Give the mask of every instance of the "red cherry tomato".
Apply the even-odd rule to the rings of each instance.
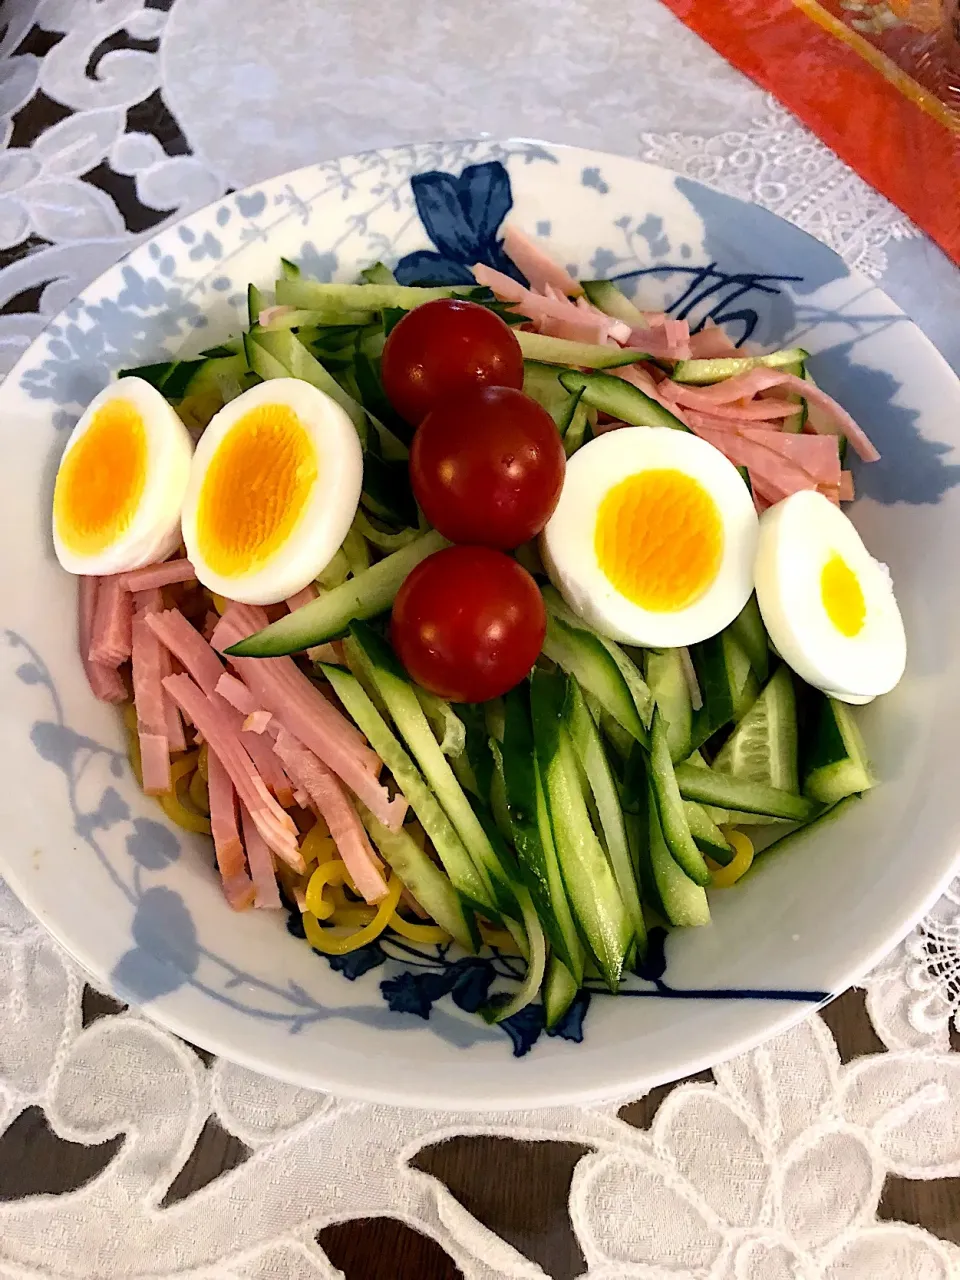
[[[501,552],[483,547],[449,547],[428,557],[415,568],[401,586],[393,606],[391,636],[395,651],[413,679],[429,691],[454,702],[482,702],[503,694],[527,676],[540,652],[546,631],[546,616],[542,598],[533,577],[514,560]]]
[[[507,324],[493,312],[477,304],[457,299],[439,299],[423,304],[400,319],[387,338],[382,355],[381,372],[385,391],[392,405],[407,422],[416,425],[440,400],[478,385],[496,385],[520,388],[523,383],[523,358],[518,341]]]
[[[565,471],[565,454],[554,420],[541,405],[515,388],[483,386],[442,402],[425,417],[414,436],[410,457],[410,474],[414,493],[428,521],[452,542],[512,549],[536,536],[543,528],[559,502]]]

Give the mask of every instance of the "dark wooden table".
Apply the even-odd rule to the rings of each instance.
[[[461,1137],[420,1151],[413,1164],[440,1179],[467,1210],[556,1280],[575,1280],[586,1268],[567,1215],[567,1196],[575,1163],[589,1148],[571,1143],[522,1143],[503,1138]],[[118,1150],[122,1137],[93,1148],[69,1143],[52,1134],[39,1108],[25,1111],[0,1140],[0,1200],[72,1190],[97,1174]],[[440,1247],[398,1221],[381,1219],[346,1223],[324,1229],[317,1237],[332,1261],[351,1280],[454,1280],[462,1274]],[[960,1245],[960,1177],[921,1182],[888,1176],[880,1206],[880,1217],[919,1225]],[[248,1158],[248,1148],[209,1121],[163,1204],[171,1204],[189,1195]],[[861,993],[852,989],[826,1008],[822,1015],[836,1039],[842,1061],[884,1050],[867,1017]],[[622,1109],[621,1116],[640,1129],[648,1128],[662,1100],[673,1086],[664,1086]],[[122,1006],[87,989],[84,999],[84,1022],[113,1013]],[[952,1046],[960,1051],[960,1036]]]

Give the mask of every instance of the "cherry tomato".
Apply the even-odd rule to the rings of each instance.
[[[477,304],[457,299],[439,299],[423,304],[403,317],[391,331],[384,347],[381,366],[383,386],[392,405],[407,422],[416,425],[443,398],[478,385],[496,385],[520,388],[523,383],[523,358],[518,341],[507,324],[493,312]]]
[[[532,576],[509,556],[486,547],[451,547],[430,555],[415,568],[401,586],[392,609],[391,638],[395,651],[413,679],[429,691],[454,702],[482,702],[503,694],[527,676],[540,652],[547,627],[543,600]]]
[[[536,536],[543,528],[559,502],[565,471],[565,454],[555,422],[543,407],[519,390],[503,387],[481,387],[444,401],[426,416],[415,433],[410,456],[410,475],[414,493],[428,521],[452,542],[512,549]]]

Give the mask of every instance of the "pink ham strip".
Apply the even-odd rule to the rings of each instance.
[[[117,576],[101,578],[97,597],[89,653],[90,661],[117,668],[130,657],[132,648],[132,634],[131,629],[133,609],[131,597]]]
[[[344,660],[342,642],[337,641],[323,643],[310,648],[306,651],[308,658],[313,662],[324,662],[342,665]]]
[[[143,789],[149,795],[164,794],[172,790],[164,695],[161,644],[148,625],[144,615],[138,615],[132,623],[132,675],[142,767]]]
[[[222,878],[225,896],[234,910],[243,910],[253,904],[254,888],[246,869],[244,851],[237,824],[237,801],[234,787],[223,765],[215,754],[208,752],[207,776],[211,827],[218,867]]]
[[[531,288],[543,293],[548,284],[566,295],[578,295],[583,292],[581,286],[561,265],[557,263],[535,242],[512,223],[508,223],[504,229],[503,250],[528,280]]]
[[[181,708],[201,732],[209,748],[220,760],[229,775],[241,801],[246,805],[268,846],[297,871],[304,871],[304,862],[299,851],[296,825],[271,795],[253,764],[232,724],[225,703],[219,705],[205,695],[189,675],[168,676],[163,682]]]
[[[690,429],[696,431],[704,430],[724,434],[737,434],[741,421],[717,417],[712,413],[707,413],[684,406],[682,410],[683,420]],[[757,421],[747,424],[753,429],[776,433],[781,432],[781,423],[777,421]],[[679,406],[669,405],[665,406],[673,413],[677,413]]]
[[[701,409],[715,419],[742,423],[754,421],[765,422],[784,419],[796,415],[798,408],[797,404],[773,399],[760,399],[749,403],[725,404],[713,404],[707,409]]]
[[[249,867],[255,890],[255,907],[259,909],[279,910],[282,906],[276,880],[276,874],[272,855],[248,810],[242,806],[242,822],[243,836]]]
[[[763,391],[777,387],[799,395],[818,406],[827,418],[848,440],[863,461],[877,461],[880,455],[867,436],[848,412],[831,397],[810,382],[793,374],[761,367],[708,388],[677,387],[674,383],[674,390],[664,392],[680,403],[706,409],[708,405],[726,404],[744,397],[752,397]]]
[[[238,711],[248,717],[256,713],[262,713],[262,709],[257,700],[242,680],[226,672],[220,678],[216,686],[216,692]]]
[[[360,819],[336,776],[312,753],[285,730],[281,728],[274,748],[296,785],[307,792],[318,813],[326,822],[339,853],[351,876],[358,891],[367,902],[377,902],[388,892],[379,861],[370,844]]]
[[[318,595],[317,587],[311,583],[295,594],[286,600],[286,604],[291,613],[315,600]]]
[[[614,333],[625,339],[629,332],[628,327],[587,304],[583,309],[555,290],[553,295],[537,293],[525,288],[505,274],[479,264],[471,269],[478,283],[489,288],[503,301],[512,303],[517,313],[528,316],[539,331],[554,336],[604,345]]]
[[[264,710],[258,710],[247,715],[243,723],[243,731],[260,735],[264,733],[272,722],[273,718],[270,713]]]
[[[840,484],[840,459],[836,437],[764,432],[748,428],[739,430],[740,437],[781,455],[805,471],[815,485],[838,489]]]
[[[723,329],[711,320],[707,320],[704,328],[690,337],[691,358],[704,359],[739,357],[742,353],[729,338]]]
[[[213,649],[177,608],[162,612],[149,614],[147,620],[150,627],[159,639],[207,695],[213,694],[220,678],[225,672],[223,664]]]
[[[586,317],[582,318],[575,316],[563,318],[547,315],[540,318],[537,323],[538,332],[546,336],[560,338],[570,341],[587,343],[597,345],[606,345],[609,332],[609,327],[603,323]]]
[[[713,445],[737,466],[748,467],[752,484],[764,488],[766,494],[776,492],[776,501],[794,492],[817,487],[802,469],[783,457],[754,442],[745,440],[735,431],[720,431],[707,429],[694,424],[695,433]]]
[[[272,322],[275,320],[292,313],[296,308],[289,305],[279,304],[261,310],[258,316],[258,324],[263,328],[269,328]]]
[[[119,575],[119,580],[123,588],[132,592],[197,580],[193,564],[187,559],[181,558],[150,565]]]
[[[290,658],[254,659],[231,659],[231,664],[254,694],[260,707],[270,711],[278,722],[307,746],[348,785],[376,816],[393,830],[399,830],[407,805],[400,794],[393,799],[378,780],[381,762],[365,743],[362,737],[311,683]],[[245,606],[231,605],[218,626],[213,642],[224,650],[260,628],[259,618],[247,614]]]
[[[187,745],[183,723],[179,709],[167,691],[163,690],[164,707],[166,724],[166,733],[170,752],[186,751]],[[145,614],[161,612],[163,605],[162,594],[158,585],[150,588],[139,590],[133,595],[134,611]],[[171,652],[161,643],[161,679],[173,673],[173,664]]]
[[[669,385],[665,381],[658,383],[649,371],[637,365],[630,365],[612,369],[607,372],[628,382],[635,386],[671,412],[681,422],[688,426],[684,410],[664,396],[661,390],[662,386]]]
[[[93,661],[89,657],[97,599],[101,579],[95,576],[80,576],[78,580],[78,606],[77,610],[78,632],[78,645],[83,666],[91,690],[96,698],[105,702],[120,703],[127,701],[128,695],[126,686],[118,670]]]
[[[855,497],[854,482],[852,472],[844,470],[841,472],[838,495],[839,501],[853,501]]]

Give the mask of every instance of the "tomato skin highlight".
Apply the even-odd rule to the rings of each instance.
[[[396,653],[412,679],[426,689],[453,702],[483,702],[503,694],[524,679],[539,656],[546,631],[546,616],[542,596],[532,576],[507,554],[486,547],[464,546],[439,550],[418,564],[401,586],[394,603],[391,624],[391,640]]]
[[[508,325],[493,312],[478,304],[458,299],[436,299],[419,306],[400,319],[387,338],[382,355],[381,374],[386,395],[401,417],[415,427],[439,401],[477,386],[495,385],[521,388],[523,384],[523,358],[518,341]]]
[[[560,499],[566,463],[562,442],[554,421],[541,405],[513,387],[479,387],[440,402],[422,421],[415,434],[410,453],[410,475],[414,494],[428,521],[451,542],[510,550],[540,534]]]

